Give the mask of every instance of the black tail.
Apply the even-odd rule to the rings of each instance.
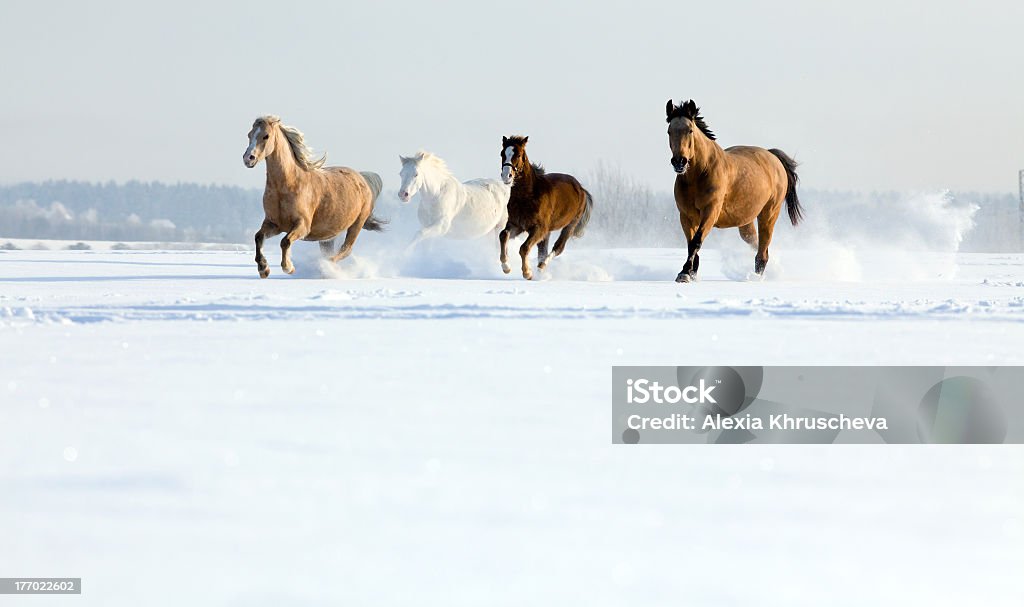
[[[370,172],[362,172],[361,174],[369,185],[373,195],[372,203],[374,205],[382,190],[382,180],[378,174]],[[385,230],[384,226],[388,224],[388,220],[382,219],[371,214],[364,224],[362,229],[372,231],[376,231],[380,232]]]
[[[769,151],[778,158],[784,167],[787,175],[788,185],[785,199],[787,207],[788,214],[792,224],[795,226],[803,219],[803,213],[796,190],[798,179],[796,171],[798,163],[782,151],[778,149],[770,149]]]
[[[381,232],[385,231],[385,227],[389,222],[388,220],[377,217],[371,214],[364,223],[363,228],[365,230]]]
[[[593,200],[592,196],[588,191],[584,189],[585,199],[585,205],[578,222],[574,228],[572,235],[577,238],[583,236],[586,227],[591,217],[593,205]]]

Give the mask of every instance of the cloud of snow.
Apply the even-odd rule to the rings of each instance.
[[[863,195],[809,196],[804,202],[806,219],[794,228],[785,215],[779,219],[770,250],[770,261],[763,280],[893,281],[949,279],[956,274],[955,254],[974,223],[975,205],[955,204],[945,192],[902,195]],[[297,243],[292,252],[300,276],[339,279],[391,277],[481,279],[498,279],[505,276],[499,266],[497,236],[467,242],[442,238],[425,241],[413,248],[408,246],[420,225],[416,215],[416,204],[402,205],[385,193],[375,213],[390,220],[386,233],[362,232],[351,257],[336,264],[322,258],[317,244]],[[552,261],[547,272],[537,274],[539,279],[591,281],[630,280],[667,280],[674,277],[685,257],[685,249],[665,250],[658,256],[645,255],[644,249],[610,251],[587,247],[584,239],[570,241],[566,254]],[[702,256],[701,274],[705,277],[720,274],[731,280],[762,280],[753,273],[754,253],[740,238],[736,229],[714,230]],[[508,246],[513,278],[519,276],[519,237]],[[344,238],[336,239],[335,251]]]
[[[454,240],[443,237],[424,241],[412,248],[408,247],[421,226],[416,215],[416,201],[408,205],[399,204],[392,194],[386,192],[378,203],[374,214],[389,221],[384,233],[364,231],[360,233],[352,255],[336,264],[322,257],[318,245],[309,243],[297,243],[293,248],[293,260],[300,276],[342,279],[395,277],[428,278],[489,279],[503,277],[500,266],[497,234],[472,241]],[[518,248],[523,238],[519,239],[509,244],[509,253],[518,261]],[[343,234],[335,240],[334,251],[339,249],[345,238]]]
[[[973,227],[978,206],[971,204],[954,204],[946,192],[893,196],[839,196],[805,200],[805,220],[794,228],[784,215],[777,222],[765,279],[863,281],[935,280],[953,278],[956,270],[955,257],[966,235]],[[720,250],[723,261],[723,274],[739,281],[748,278],[753,264],[753,251],[742,242],[735,230],[716,233],[709,245]]]

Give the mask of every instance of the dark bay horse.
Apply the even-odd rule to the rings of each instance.
[[[381,178],[375,173],[365,172],[361,173],[347,167],[324,167],[326,157],[314,158],[301,132],[293,127],[283,125],[277,116],[267,115],[256,119],[248,135],[249,143],[242,157],[246,167],[254,168],[260,160],[266,160],[267,176],[263,199],[265,218],[255,237],[256,261],[260,278],[269,277],[270,269],[261,249],[265,239],[285,232],[281,242],[282,255],[281,268],[291,275],[295,270],[290,258],[290,248],[296,240],[319,241],[321,252],[336,263],[350,254],[361,230],[381,231],[386,222],[373,215],[374,206],[382,188]],[[334,241],[343,231],[345,235],[344,242],[337,252],[333,251]]]
[[[553,230],[563,229],[554,244],[552,255],[556,256],[562,253],[570,236],[581,237],[592,213],[593,198],[572,175],[546,172],[541,166],[531,163],[526,154],[527,137],[503,137],[501,153],[502,179],[511,189],[508,205],[508,222],[499,235],[501,265],[505,273],[511,273],[507,252],[507,241],[526,231],[528,235],[520,250],[523,278],[532,279],[533,274],[527,258],[534,246],[538,246],[538,270],[545,270],[549,259],[548,246],[550,234]]]
[[[688,258],[675,281],[688,282],[695,280],[699,264],[699,252],[712,227],[723,228],[737,227],[743,240],[756,249],[755,272],[762,275],[768,261],[768,249],[776,221],[785,202],[790,220],[794,226],[802,219],[802,211],[796,190],[797,181],[796,162],[780,150],[746,146],[736,146],[724,149],[716,142],[693,99],[674,107],[671,98],[666,106],[671,164],[676,174],[674,194],[682,228],[688,244]]]

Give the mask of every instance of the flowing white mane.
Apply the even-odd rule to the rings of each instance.
[[[303,133],[296,128],[282,124],[280,118],[274,115],[265,115],[256,119],[253,126],[267,128],[278,125],[288,142],[296,162],[305,170],[316,170],[322,168],[328,159],[326,154],[317,158],[311,148],[305,143]]]
[[[410,157],[399,156],[403,167],[411,165],[415,166],[421,171],[430,173],[434,176],[442,178],[454,178],[443,159],[436,155],[424,150],[420,150],[414,155]]]

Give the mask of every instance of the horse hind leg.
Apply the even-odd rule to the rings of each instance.
[[[575,230],[578,220],[577,220],[564,227],[560,233],[554,244],[551,257],[557,257],[563,253],[568,242]]]
[[[565,248],[566,243],[568,243],[577,222],[573,222],[563,227],[561,232],[558,233],[558,236],[555,240],[555,245],[551,252],[551,255],[545,255],[543,260],[537,265],[538,269],[546,269],[549,263],[552,259],[561,255]],[[547,236],[545,236],[544,243],[546,250],[548,242]],[[540,252],[540,247],[537,248]]]
[[[360,215],[354,223],[347,229],[345,238],[343,243],[339,250],[330,258],[333,263],[337,263],[346,258],[350,255],[352,251],[359,234],[371,213],[371,209],[367,209],[364,214]]]
[[[359,233],[362,228],[363,222],[358,221],[347,229],[345,239],[342,245],[339,249],[330,259],[333,263],[337,263],[347,258],[351,253],[353,249]]]
[[[758,228],[758,239],[757,252],[755,258],[755,273],[759,275],[763,275],[769,259],[768,249],[772,238],[774,227],[782,205],[768,205],[758,216],[757,220]]]

